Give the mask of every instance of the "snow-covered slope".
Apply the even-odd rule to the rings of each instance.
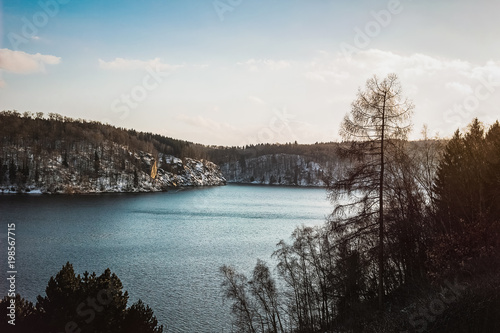
[[[228,182],[279,185],[310,186],[325,186],[323,178],[335,168],[336,162],[332,161],[321,165],[310,158],[304,156],[292,154],[272,154],[251,158],[242,159],[238,161],[229,163],[225,163],[221,165],[221,170]]]
[[[114,160],[99,159],[99,170],[94,175],[81,172],[78,168],[72,166],[79,164],[65,162],[62,156],[54,156],[48,158],[35,169],[28,167],[28,171],[24,176],[23,171],[26,166],[12,164],[18,170],[14,181],[10,181],[9,177],[4,177],[0,185],[0,193],[96,193],[119,192],[153,192],[164,191],[170,188],[190,186],[204,186],[225,185],[226,181],[217,165],[209,161],[187,158],[181,159],[168,155],[159,155],[159,161],[164,161],[160,164],[156,178],[152,178],[150,173],[155,160],[151,154],[141,152],[138,154],[128,153],[135,162],[136,168],[119,168]],[[76,156],[75,160],[85,159],[85,156]],[[29,166],[36,164],[27,162]],[[129,160],[122,163],[130,164]]]

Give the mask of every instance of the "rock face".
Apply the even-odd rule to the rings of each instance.
[[[0,187],[0,193],[59,193],[63,194],[82,193],[154,192],[165,191],[170,188],[190,186],[208,186],[225,185],[226,181],[217,165],[209,161],[186,158],[182,160],[173,156],[159,154],[159,165],[155,179],[151,178],[151,170],[155,160],[151,154],[141,152],[137,154],[129,153],[139,167],[134,169],[129,168],[124,170],[116,167],[116,163],[102,158],[99,162],[99,170],[93,175],[84,174],[74,167],[69,166],[60,155],[45,161],[43,167],[39,167],[36,172],[28,172],[24,176],[22,170],[26,167],[11,164],[17,170],[16,181],[10,181],[4,177]]]
[[[305,156],[290,154],[270,154],[253,158],[241,159],[238,161],[221,164],[221,170],[228,182],[274,185],[307,186],[325,186],[324,177],[335,169],[335,161],[327,162],[322,165]]]

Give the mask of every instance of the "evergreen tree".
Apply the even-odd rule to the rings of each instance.
[[[72,266],[68,261],[55,276],[50,278],[46,291],[46,296],[38,296],[36,306],[21,299],[15,302],[20,306],[16,317],[24,326],[30,328],[25,332],[38,333],[44,333],[66,331],[81,332],[110,333],[134,332],[155,333],[160,333],[164,330],[158,323],[151,309],[140,301],[127,310],[128,293],[122,291],[123,287],[119,278],[108,269],[102,274],[98,276],[94,273],[90,274],[86,271],[82,276],[76,275]],[[1,309],[5,308],[3,303],[7,300],[0,301]]]
[[[66,323],[75,321],[75,310],[84,297],[81,293],[80,276],[76,276],[72,265],[68,262],[56,275],[55,277],[51,277],[45,290],[46,297],[38,296],[36,306],[43,315],[43,320],[40,320],[43,331],[57,330],[65,327]]]
[[[135,333],[139,332],[162,333],[163,331],[163,326],[158,326],[158,322],[155,316],[152,309],[147,305],[145,305],[140,299],[130,307],[126,312],[125,318],[123,324],[123,333]]]
[[[11,303],[11,298],[6,296],[2,299],[0,299],[0,316],[2,319],[0,322],[0,332],[38,332],[38,326],[37,319],[38,313],[32,302],[27,301],[18,294],[15,297],[15,327],[7,322],[12,319],[9,317],[10,311],[9,307]]]
[[[492,219],[500,219],[500,124],[498,119],[490,128],[486,136],[486,151],[487,175],[486,173],[487,184],[485,188],[485,195],[487,202],[487,206],[490,207],[490,215]]]
[[[445,229],[445,232],[466,230],[468,225],[491,216],[491,211],[497,209],[488,192],[492,191],[492,186],[495,182],[495,173],[494,169],[495,159],[495,144],[489,144],[490,140],[494,142],[496,127],[492,127],[491,134],[486,140],[483,126],[476,117],[469,126],[467,133],[463,136],[457,131],[447,145],[436,175],[435,188],[436,196],[435,201],[438,213],[437,218]],[[493,199],[495,191],[493,190]]]
[[[473,261],[479,258],[491,258],[492,254],[498,248],[498,230],[497,226],[500,219],[499,211],[498,168],[498,140],[500,131],[498,123],[494,124],[485,135],[483,125],[475,118],[463,136],[457,130],[454,136],[448,143],[445,149],[444,155],[437,172],[434,190],[436,194],[434,201],[436,209],[435,233],[432,238],[433,244],[430,250],[431,266],[433,274],[442,275],[465,271],[466,266],[473,267]]]

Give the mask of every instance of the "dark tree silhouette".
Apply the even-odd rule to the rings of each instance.
[[[345,238],[362,237],[372,233],[378,225],[378,275],[379,307],[383,309],[384,283],[384,213],[384,200],[387,195],[384,191],[386,162],[388,164],[388,156],[399,150],[401,142],[405,141],[411,128],[410,120],[413,110],[412,103],[403,98],[401,86],[396,74],[391,74],[381,81],[375,76],[367,81],[365,91],[359,90],[357,98],[352,104],[351,113],[346,115],[340,129],[340,133],[345,142],[341,149],[341,154],[351,160],[351,165],[340,178],[334,180],[330,185],[330,196],[333,201],[348,199],[348,203],[338,203],[333,214],[332,224],[339,233],[350,234]]]
[[[98,276],[94,273],[90,274],[86,271],[82,276],[76,275],[72,266],[68,261],[55,276],[50,278],[46,290],[46,295],[37,297],[36,306],[16,295],[16,329],[20,332],[43,333],[67,331],[76,332],[115,333],[131,332],[152,333],[163,333],[163,326],[159,324],[151,308],[145,305],[140,300],[127,309],[128,293],[123,291],[123,287],[119,278],[107,268],[103,274]],[[3,318],[7,318],[6,311],[11,298],[5,297],[0,302],[0,313]],[[13,328],[3,319],[0,323],[0,328],[5,329]]]

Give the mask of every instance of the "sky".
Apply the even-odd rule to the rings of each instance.
[[[333,0],[65,0],[0,0],[0,109],[63,114],[69,117],[100,121],[114,125],[210,145],[242,146],[247,144],[284,142],[314,143],[340,140],[339,128],[344,115],[349,112],[358,91],[374,74],[381,78],[395,72],[400,79],[404,94],[415,106],[411,139],[420,139],[423,126],[427,125],[430,136],[450,137],[456,129],[464,129],[476,116],[487,125],[500,118],[500,45],[498,41],[500,1],[432,0],[347,1]]]

